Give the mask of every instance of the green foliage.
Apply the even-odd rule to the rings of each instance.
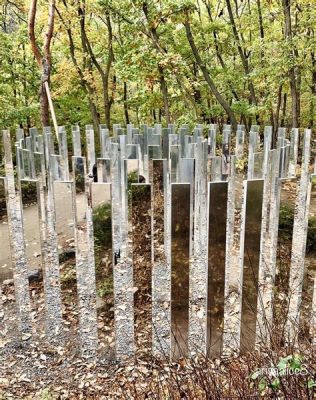
[[[84,125],[92,122],[92,102],[101,123],[105,121],[104,77],[99,70],[107,71],[110,46],[114,54],[106,86],[111,100],[111,123],[121,123],[125,118],[124,105],[128,111],[129,120],[135,124],[159,122],[166,124],[166,103],[162,90],[162,78],[166,85],[168,107],[172,120],[190,124],[215,122],[228,123],[226,112],[210,87],[197,63],[186,34],[184,23],[188,20],[199,55],[218,91],[230,106],[237,120],[249,125],[258,118],[263,125],[275,120],[280,88],[281,100],[287,95],[284,119],[286,125],[291,125],[291,108],[290,72],[293,67],[296,77],[300,83],[301,113],[301,126],[308,126],[312,121],[316,105],[313,91],[313,52],[316,46],[315,31],[316,13],[313,0],[307,0],[298,6],[291,4],[293,38],[284,38],[284,12],[281,2],[274,0],[266,2],[250,2],[245,8],[241,2],[233,3],[233,12],[242,52],[238,47],[226,5],[219,7],[217,1],[174,0],[146,2],[147,12],[142,1],[120,0],[87,0],[85,4],[85,29],[91,48],[88,53],[83,46],[78,8],[79,2],[59,2],[56,6],[55,26],[52,55],[51,90],[58,122],[68,127],[76,123]],[[39,91],[41,72],[36,63],[29,43],[27,21],[29,2],[19,0],[17,4],[3,0],[0,12],[0,127],[28,127],[39,124]],[[41,48],[46,27],[48,10],[47,2],[37,2],[36,36]],[[248,71],[240,54],[247,54]],[[70,26],[74,48],[72,53],[69,37]],[[263,38],[260,29],[259,10],[262,16]],[[253,85],[255,101],[252,96],[249,84]],[[124,83],[128,89],[124,93]],[[84,85],[89,82],[89,89]]]
[[[128,183],[127,187],[128,199],[129,204],[131,204],[132,196],[132,183],[138,183],[138,171],[131,171],[128,175]]]
[[[22,200],[24,205],[30,204],[31,203],[35,201],[37,201],[37,189],[36,185],[21,181],[21,192],[23,197]]]
[[[251,384],[251,388],[256,382],[259,392],[263,395],[269,387],[275,391],[276,390],[281,389],[281,382],[282,378],[288,379],[292,375],[298,375],[305,376],[309,374],[303,361],[304,361],[303,357],[297,353],[293,355],[289,355],[285,357],[280,358],[276,366],[269,367],[265,366],[261,368],[256,369],[250,376]],[[314,380],[310,378],[304,383],[308,389],[313,388],[316,384]]]
[[[302,361],[302,357],[299,355],[290,355],[280,359],[278,364],[277,365],[280,375],[281,376],[285,375],[286,371],[287,368],[294,369],[298,371],[301,371],[303,367]]]
[[[41,390],[39,394],[38,395],[38,400],[54,400],[55,397],[50,388],[46,388],[42,390]]]
[[[291,205],[287,204],[283,204],[280,208],[279,219],[279,227],[280,237],[283,241],[287,241],[292,240],[293,227],[294,219],[294,209]],[[316,217],[310,217],[308,223],[306,250],[307,253],[316,252]]]
[[[287,204],[280,206],[279,219],[279,227],[281,238],[284,240],[291,240],[292,236],[294,217],[294,209],[291,205]]]
[[[108,295],[113,293],[113,282],[112,269],[104,265],[103,261],[104,257],[109,259],[112,255],[111,250],[112,241],[111,208],[111,203],[104,203],[93,209],[93,211],[94,244],[96,271],[98,277],[97,282],[97,292],[99,297],[105,297]]]
[[[94,234],[95,242],[96,246],[105,247],[110,247],[106,245],[111,243],[111,203],[104,203],[94,209],[93,214],[93,222]]]
[[[98,295],[103,298],[113,293],[113,280],[110,276],[110,278],[105,279],[100,285],[98,288]]]

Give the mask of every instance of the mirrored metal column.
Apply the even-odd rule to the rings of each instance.
[[[127,159],[122,159],[121,184],[121,192],[122,196],[118,203],[113,202],[113,224],[117,222],[117,214],[120,214],[120,235],[117,262],[114,268],[114,284],[115,306],[115,321],[116,345],[116,352],[117,358],[121,360],[131,357],[134,353],[134,308],[133,300],[134,296],[133,277],[132,252],[132,237],[130,213],[131,195],[131,189],[132,183],[137,183],[139,174],[138,165],[138,160]],[[118,184],[114,180],[113,185]],[[118,188],[115,188],[116,193]]]
[[[168,359],[170,352],[170,329],[171,325],[170,316],[170,293],[171,289],[170,270],[170,266],[167,253],[168,244],[167,233],[168,227],[166,223],[168,210],[167,201],[167,160],[153,160],[153,176],[152,180],[153,184],[152,195],[152,247],[153,264],[152,277],[152,304],[153,354],[157,356],[163,356]]]
[[[236,157],[232,155],[231,168],[231,174],[228,181],[227,213],[226,234],[225,276],[225,287],[224,294],[225,298],[224,305],[224,312],[222,348],[222,354],[227,356],[239,353],[240,337],[240,328],[242,276],[242,261],[241,253],[243,256],[243,236],[244,228],[246,195],[245,190],[244,171],[236,169]]]
[[[295,176],[297,167],[298,152],[299,136],[299,132],[298,128],[294,128],[291,130],[290,141],[290,159],[289,172],[290,176]]]
[[[286,328],[287,332],[287,340],[291,343],[297,340],[297,330],[300,312],[300,308],[305,265],[306,237],[307,233],[308,221],[306,209],[308,198],[307,194],[310,183],[309,180],[309,170],[310,152],[311,130],[306,128],[304,136],[301,173],[296,205],[295,209],[293,229],[293,236],[290,273],[289,282],[290,299],[288,319]]]
[[[216,156],[214,157],[210,157],[210,181],[221,181],[222,179],[222,159],[220,156]]]
[[[86,161],[84,157],[73,157],[73,166],[75,187],[76,192],[80,191],[83,195],[83,208],[85,212],[85,217],[84,221],[80,221],[78,217],[78,204],[74,200],[75,224],[76,262],[77,287],[79,314],[79,331],[81,343],[81,351],[83,356],[88,357],[95,357],[98,345],[97,330],[96,290],[95,264],[94,253],[92,209],[91,197],[89,191],[89,185],[87,178]]]
[[[266,128],[264,134],[264,150],[261,154],[262,162],[260,161],[261,167],[260,169],[261,173],[254,173],[255,177],[263,178],[264,182],[263,192],[262,207],[261,233],[260,246],[260,255],[258,277],[258,292],[259,300],[257,304],[256,339],[256,345],[267,343],[269,339],[269,329],[271,325],[272,319],[270,315],[270,307],[269,303],[274,282],[274,270],[271,270],[270,256],[272,239],[269,229],[270,223],[275,225],[275,215],[272,214],[275,208],[274,200],[275,196],[271,197],[271,193],[275,190],[275,179],[277,175],[275,175],[276,165],[274,152],[270,151],[272,139],[272,130]]]
[[[262,179],[264,171],[263,172],[264,162],[264,153],[262,152],[257,152],[253,154],[253,166],[252,179]]]
[[[23,224],[20,198],[16,192],[15,185],[14,172],[11,145],[11,140],[9,131],[5,130],[3,133],[4,159],[6,178],[8,220],[10,235],[11,252],[13,268],[13,274],[17,312],[17,317],[19,326],[19,330],[23,337],[27,337],[31,335],[31,327],[30,304],[27,264],[25,249],[25,245],[22,226]]]
[[[8,214],[6,198],[6,177],[0,177],[0,241],[1,245],[0,262],[0,280],[1,284],[4,280],[12,279],[13,275],[13,268],[10,247],[10,234],[8,222]]]
[[[230,145],[229,139],[230,137],[227,133],[226,137],[227,136],[224,140],[228,140],[223,143],[222,147],[221,164],[221,180],[225,181],[227,180],[229,175],[230,175],[231,165]]]
[[[284,344],[285,336],[285,326],[287,319],[289,303],[289,286],[290,260],[293,232],[294,213],[296,197],[298,187],[296,178],[286,179],[279,179],[279,197],[278,212],[276,216],[278,221],[277,226],[277,240],[276,244],[275,269],[276,269],[274,294],[273,303],[273,327],[275,331],[279,333],[278,337],[281,344]]]
[[[9,264],[9,260],[11,260],[10,250],[9,235],[7,211],[6,202],[6,178],[0,176],[0,240],[2,244],[2,250],[0,256],[0,340],[5,346],[5,338],[8,334],[7,322],[7,318],[10,318],[8,311],[5,312],[4,303],[3,291],[2,286],[4,280],[11,279],[13,274],[11,262]]]
[[[238,159],[242,158],[244,150],[245,133],[244,130],[237,130],[236,134],[236,138],[235,153],[237,159]]]
[[[214,157],[216,154],[216,131],[215,129],[211,129],[209,130],[208,143],[208,153],[210,157]]]
[[[29,180],[20,180],[20,190],[22,210],[23,222],[24,237],[26,248],[26,253],[28,269],[30,271],[39,273],[42,265],[41,248],[41,240],[40,233],[41,227],[40,214],[39,187],[37,180]]]
[[[299,331],[298,333],[300,342],[314,344],[316,328],[313,324],[315,321],[315,312],[316,314],[315,305],[315,295],[314,291],[316,276],[316,175],[312,175],[310,185],[310,195],[307,206],[308,225],[305,260],[305,268],[304,279],[302,289],[302,300],[300,306]]]
[[[190,211],[192,202],[190,184],[186,183],[172,183],[171,186],[171,334],[172,338],[171,345],[171,358],[177,358],[187,355],[188,349],[188,329],[189,307],[189,264],[190,254],[191,226],[192,228]]]
[[[82,155],[81,142],[80,127],[77,125],[74,126],[73,125],[71,130],[72,132],[73,156],[78,156],[80,157]]]
[[[47,190],[45,194],[45,222],[42,223],[42,238],[45,242],[44,247],[44,287],[45,295],[46,317],[46,327],[47,335],[55,340],[60,340],[63,331],[62,326],[62,307],[61,296],[60,273],[59,257],[58,250],[58,239],[56,229],[56,219],[54,199],[54,181],[56,177],[52,162],[53,158],[51,153],[52,147],[51,134],[45,135],[45,144],[47,176]],[[43,194],[44,181],[40,181],[40,191]]]
[[[93,174],[93,168],[96,162],[95,149],[95,139],[93,127],[91,125],[87,125],[86,128],[86,136],[87,156],[87,165],[88,175]]]
[[[151,193],[151,184],[133,183],[131,187],[132,206],[131,211],[132,235],[133,269],[133,280],[135,289],[134,298],[134,321],[135,345],[142,354],[147,354],[151,351],[152,345],[152,251],[152,235],[151,216],[152,212]]]
[[[64,127],[59,127],[58,137],[58,141],[60,158],[60,166],[63,172],[64,179],[62,180],[69,181],[69,171],[68,150],[67,139],[67,135],[66,131]]]
[[[74,193],[75,187],[72,181],[53,181],[54,198],[55,220],[55,227],[57,239],[61,281],[61,293],[63,308],[63,317],[67,324],[74,324],[74,320],[78,325],[78,317],[76,285],[75,253],[75,218],[73,210],[73,203],[75,198],[78,210],[78,219],[81,223],[85,217],[83,197],[83,193]],[[67,313],[67,309],[72,311]]]
[[[260,253],[261,226],[262,218],[263,184],[263,180],[247,180],[247,191],[245,217],[244,240],[243,271],[242,297],[241,320],[241,351],[249,351],[254,348],[255,344],[256,334],[257,309],[258,299],[258,280]]]
[[[112,248],[112,198],[111,183],[91,183],[91,195],[93,216],[94,247],[96,271],[97,305],[98,331],[99,343],[102,356],[113,361],[115,357],[114,317],[113,267],[114,255]]]
[[[180,159],[179,155],[180,149],[178,145],[171,145],[170,148],[169,157],[170,155],[169,162],[169,166],[170,176],[171,182],[178,182],[179,176],[179,159]]]
[[[102,158],[98,158],[97,161],[97,182],[102,183],[102,182],[107,183],[111,182],[111,160],[109,157],[108,159]]]
[[[227,208],[228,192],[228,182],[209,182],[208,216],[209,226],[208,233],[209,237],[208,242],[208,325],[207,329],[208,339],[208,353],[212,356],[217,356],[221,353],[222,345],[224,306],[225,274],[226,233]]]
[[[249,139],[248,158],[248,168],[247,179],[253,179],[254,175],[254,155],[257,151],[258,145],[259,140],[258,133],[254,131],[250,131],[249,134]]]
[[[188,173],[185,181],[180,172],[180,178],[182,182],[190,182],[192,187],[192,191],[194,201],[193,216],[193,242],[191,247],[190,270],[190,277],[189,284],[190,290],[189,331],[189,352],[194,353],[199,352],[206,355],[207,339],[207,276],[208,264],[207,257],[208,239],[207,234],[208,228],[207,223],[208,219],[207,212],[207,174],[208,146],[207,141],[203,139],[199,136],[196,145],[196,160],[181,160],[188,163],[193,173]]]

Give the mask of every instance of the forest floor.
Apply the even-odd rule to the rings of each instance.
[[[10,282],[3,286],[4,313],[12,316],[6,320],[8,334],[0,338],[0,399],[120,399],[200,399],[265,398],[312,399],[314,394],[316,359],[315,349],[303,343],[295,352],[290,348],[278,348],[260,352],[250,352],[243,355],[209,360],[202,358],[187,360],[181,359],[176,362],[145,357],[141,351],[136,352],[135,358],[119,363],[112,360],[105,360],[102,356],[102,348],[95,363],[80,356],[77,332],[76,312],[69,302],[63,310],[64,322],[64,336],[61,342],[53,344],[47,340],[44,328],[44,300],[42,284],[34,281],[30,286],[34,322],[36,326],[36,332],[32,338],[25,338],[21,342],[16,335],[16,325],[13,286]],[[297,354],[298,350],[300,357],[299,361],[302,374],[281,376],[279,385],[273,376],[264,373],[260,379],[255,374],[258,369],[280,364],[285,356]]]
[[[114,357],[113,294],[112,284],[109,280],[112,270],[108,265],[111,255],[107,253],[97,254],[97,281],[103,281],[102,285],[98,285],[97,317],[98,321],[98,335],[101,343],[96,360],[92,361],[81,356],[78,334],[78,315],[75,272],[74,243],[66,234],[62,242],[61,267],[61,285],[63,305],[63,336],[57,344],[48,340],[45,328],[45,305],[42,279],[37,279],[30,281],[30,291],[33,326],[33,336],[20,339],[17,335],[17,325],[13,281],[8,279],[2,286],[2,300],[3,306],[0,310],[0,400],[15,399],[155,399],[228,399],[269,398],[310,399],[315,398],[316,378],[316,357],[315,348],[302,336],[297,348],[287,347],[278,340],[279,332],[275,332],[275,340],[269,348],[228,357],[207,359],[199,356],[192,359],[180,359],[176,362],[154,358],[143,350],[150,347],[150,302],[144,300],[149,294],[147,261],[144,255],[138,261],[143,267],[138,276],[138,286],[147,288],[138,298],[138,302],[135,306],[136,320],[136,350],[135,357],[124,362],[117,362]],[[290,241],[286,240],[279,244],[280,252],[279,258],[283,260],[286,272],[290,262]],[[297,366],[298,374],[271,375],[267,368],[281,365],[288,367]],[[149,222],[146,208],[133,216],[141,226],[140,233],[142,238]],[[283,308],[282,301],[278,301],[276,309],[281,315]],[[139,237],[133,244],[137,247],[143,244]],[[280,291],[283,280],[279,278]]]

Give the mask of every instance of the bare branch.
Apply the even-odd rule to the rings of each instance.
[[[35,58],[37,62],[40,67],[42,66],[42,56],[39,48],[36,42],[35,31],[35,20],[36,14],[37,0],[32,0],[31,2],[28,19],[28,30],[29,38],[32,50],[34,54]]]
[[[48,24],[47,31],[45,35],[46,37],[44,45],[44,53],[46,60],[50,60],[51,58],[50,46],[53,34],[54,26],[55,3],[55,0],[51,0],[49,10]]]

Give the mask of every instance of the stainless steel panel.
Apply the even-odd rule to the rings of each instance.
[[[40,211],[39,207],[40,207],[38,182],[29,180],[20,180],[21,196],[21,202],[23,210],[23,227],[28,269],[32,271],[36,271],[40,270],[42,266],[41,240],[40,229],[41,231]]]
[[[0,241],[1,245],[0,260],[0,283],[7,279],[12,279],[13,275],[12,266],[11,252],[10,243],[10,235],[8,221],[8,217],[6,199],[6,195],[5,178],[0,177]]]
[[[114,318],[113,264],[112,233],[112,210],[111,183],[91,183],[91,197],[94,240],[94,250],[96,274],[97,306],[98,332],[98,336],[101,347],[101,351],[106,359],[115,359]]]
[[[263,180],[250,180],[247,183],[246,210],[245,221],[244,256],[242,292],[241,327],[241,351],[250,351],[254,349],[256,332],[257,306],[258,298],[258,279],[260,255],[260,245],[261,229],[262,211],[263,189]]]
[[[208,305],[208,318],[207,331],[208,353],[213,356],[217,356],[221,353],[223,335],[224,303],[225,277],[225,263],[226,241],[226,226],[227,212],[228,182],[217,182],[215,183],[209,183],[208,214]]]
[[[189,264],[190,252],[191,226],[191,217],[190,213],[191,207],[190,184],[184,184],[171,184],[171,337],[171,354],[172,358],[176,358],[187,355],[188,347],[188,328],[189,306]]]
[[[131,190],[132,206],[131,211],[132,239],[133,278],[135,291],[134,296],[134,322],[135,344],[138,349],[145,354],[150,352],[152,347],[152,250],[151,199],[151,184],[131,184]]]

